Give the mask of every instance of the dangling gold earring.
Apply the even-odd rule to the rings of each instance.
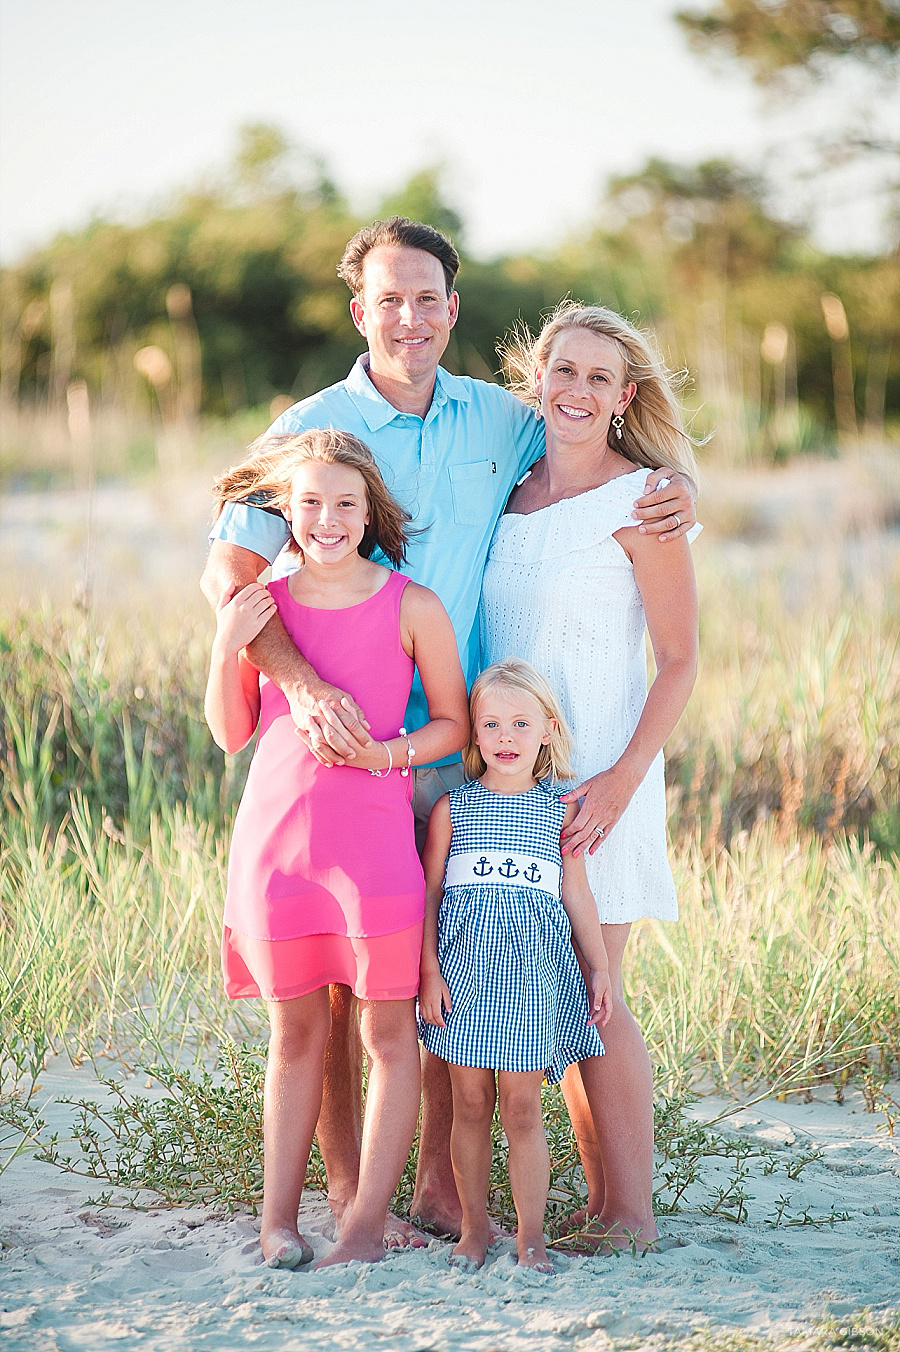
[[[615,414],[611,420],[617,439],[622,439],[622,429],[624,425],[624,417],[619,414]]]

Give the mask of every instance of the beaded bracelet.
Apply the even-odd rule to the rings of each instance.
[[[369,770],[370,775],[377,777],[384,777],[390,774],[393,768],[393,757],[390,747],[386,741],[381,743],[385,748],[389,757],[389,764],[386,770]]]
[[[410,737],[405,728],[401,727],[398,734],[405,738],[407,745],[407,766],[401,770],[401,777],[408,777],[410,770],[412,767],[411,763],[415,756],[416,752],[411,742]]]

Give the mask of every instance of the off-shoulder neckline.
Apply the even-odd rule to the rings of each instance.
[[[560,499],[527,513],[505,511],[500,518],[501,523],[508,520],[526,520],[565,504],[576,503],[610,488],[614,484],[630,479],[638,475],[647,475],[652,472],[644,467],[638,467],[633,471],[613,478],[591,489]]]

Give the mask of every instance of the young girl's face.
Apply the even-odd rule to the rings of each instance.
[[[326,565],[339,562],[356,552],[369,521],[365,482],[359,471],[347,465],[309,461],[300,466],[292,481],[290,503],[283,511],[305,559]]]
[[[526,774],[531,775],[541,747],[549,743],[557,722],[545,717],[537,700],[526,692],[503,686],[495,686],[484,692],[478,700],[473,713],[473,741],[478,747],[489,771],[507,777]]]

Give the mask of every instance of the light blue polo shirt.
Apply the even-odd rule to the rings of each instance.
[[[389,490],[412,516],[414,527],[428,529],[410,542],[404,573],[437,593],[449,613],[456,635],[463,669],[470,685],[479,668],[477,613],[484,567],[493,530],[517,479],[545,452],[544,424],[533,412],[501,386],[466,377],[455,377],[439,366],[432,403],[424,418],[400,412],[381,396],[367,376],[368,354],[362,354],[345,380],[296,404],[277,419],[266,435],[294,435],[310,429],[331,428],[352,433],[370,447]],[[244,547],[274,563],[290,534],[282,517],[254,507],[228,504],[209,536]],[[428,721],[427,706],[417,677],[412,690],[406,726],[413,730]],[[292,561],[275,572],[289,572],[294,556],[284,556]]]

